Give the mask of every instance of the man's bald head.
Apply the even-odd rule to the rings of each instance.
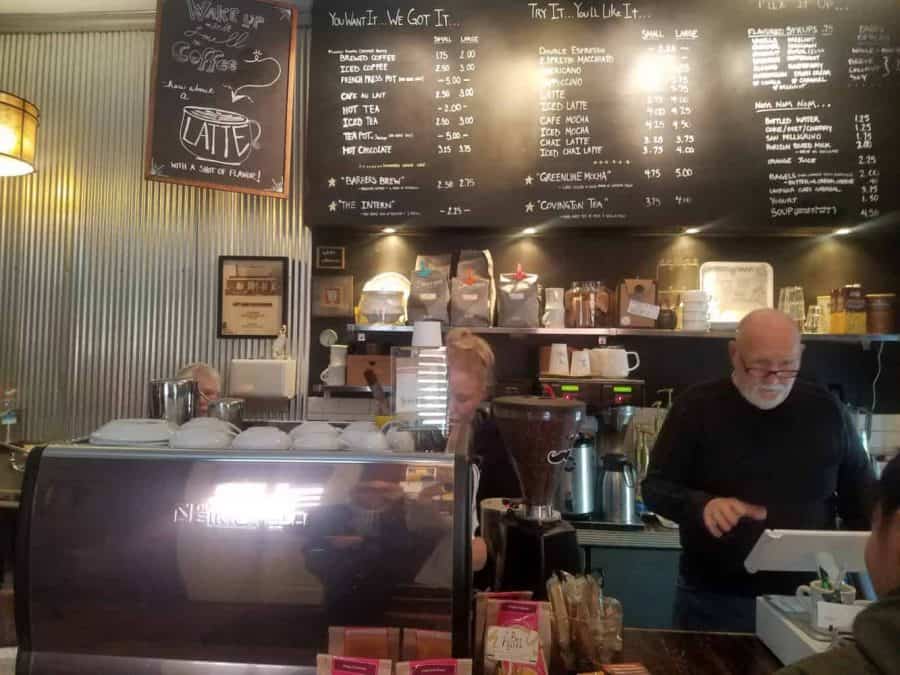
[[[771,409],[781,404],[789,395],[796,377],[795,373],[799,370],[803,348],[800,332],[793,319],[782,312],[772,309],[761,309],[749,313],[738,325],[736,339],[730,342],[729,351],[733,368],[733,380],[740,393],[752,404],[763,409]]]
[[[789,351],[796,351],[801,349],[801,334],[794,320],[783,312],[773,309],[759,309],[751,312],[744,317],[738,325],[736,333],[736,341],[738,348],[752,349],[756,346],[777,347]]]

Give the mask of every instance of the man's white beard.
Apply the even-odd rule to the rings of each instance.
[[[750,385],[742,383],[734,376],[733,381],[740,394],[753,406],[763,410],[770,410],[779,406],[787,397],[792,389],[792,385],[780,384],[756,384]],[[773,397],[765,397],[761,395],[765,392],[775,394]]]

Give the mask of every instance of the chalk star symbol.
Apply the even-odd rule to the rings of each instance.
[[[332,212],[336,212],[337,208],[337,203],[333,200],[328,206],[329,211]]]
[[[336,185],[336,179],[332,177],[328,179],[328,187],[333,189]]]
[[[525,210],[528,214],[529,213],[533,212],[535,205],[533,202],[530,202],[525,205]]]
[[[531,175],[527,176],[526,176],[524,180],[526,185],[530,185],[533,183],[534,179]]]

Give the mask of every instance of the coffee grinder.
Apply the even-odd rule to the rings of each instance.
[[[493,415],[518,476],[523,498],[522,504],[504,514],[500,523],[501,543],[496,562],[496,586],[498,590],[533,590],[536,599],[546,599],[545,581],[557,570],[580,573],[583,568],[575,530],[552,506],[561,472],[570,454],[571,444],[585,413],[585,404],[579,401],[528,396],[499,397],[493,401]]]

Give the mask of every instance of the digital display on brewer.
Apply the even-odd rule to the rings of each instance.
[[[580,385],[561,385],[561,391],[565,393],[576,393],[580,392]]]
[[[629,394],[633,393],[633,388],[630,386],[613,386],[613,392],[617,394]]]

